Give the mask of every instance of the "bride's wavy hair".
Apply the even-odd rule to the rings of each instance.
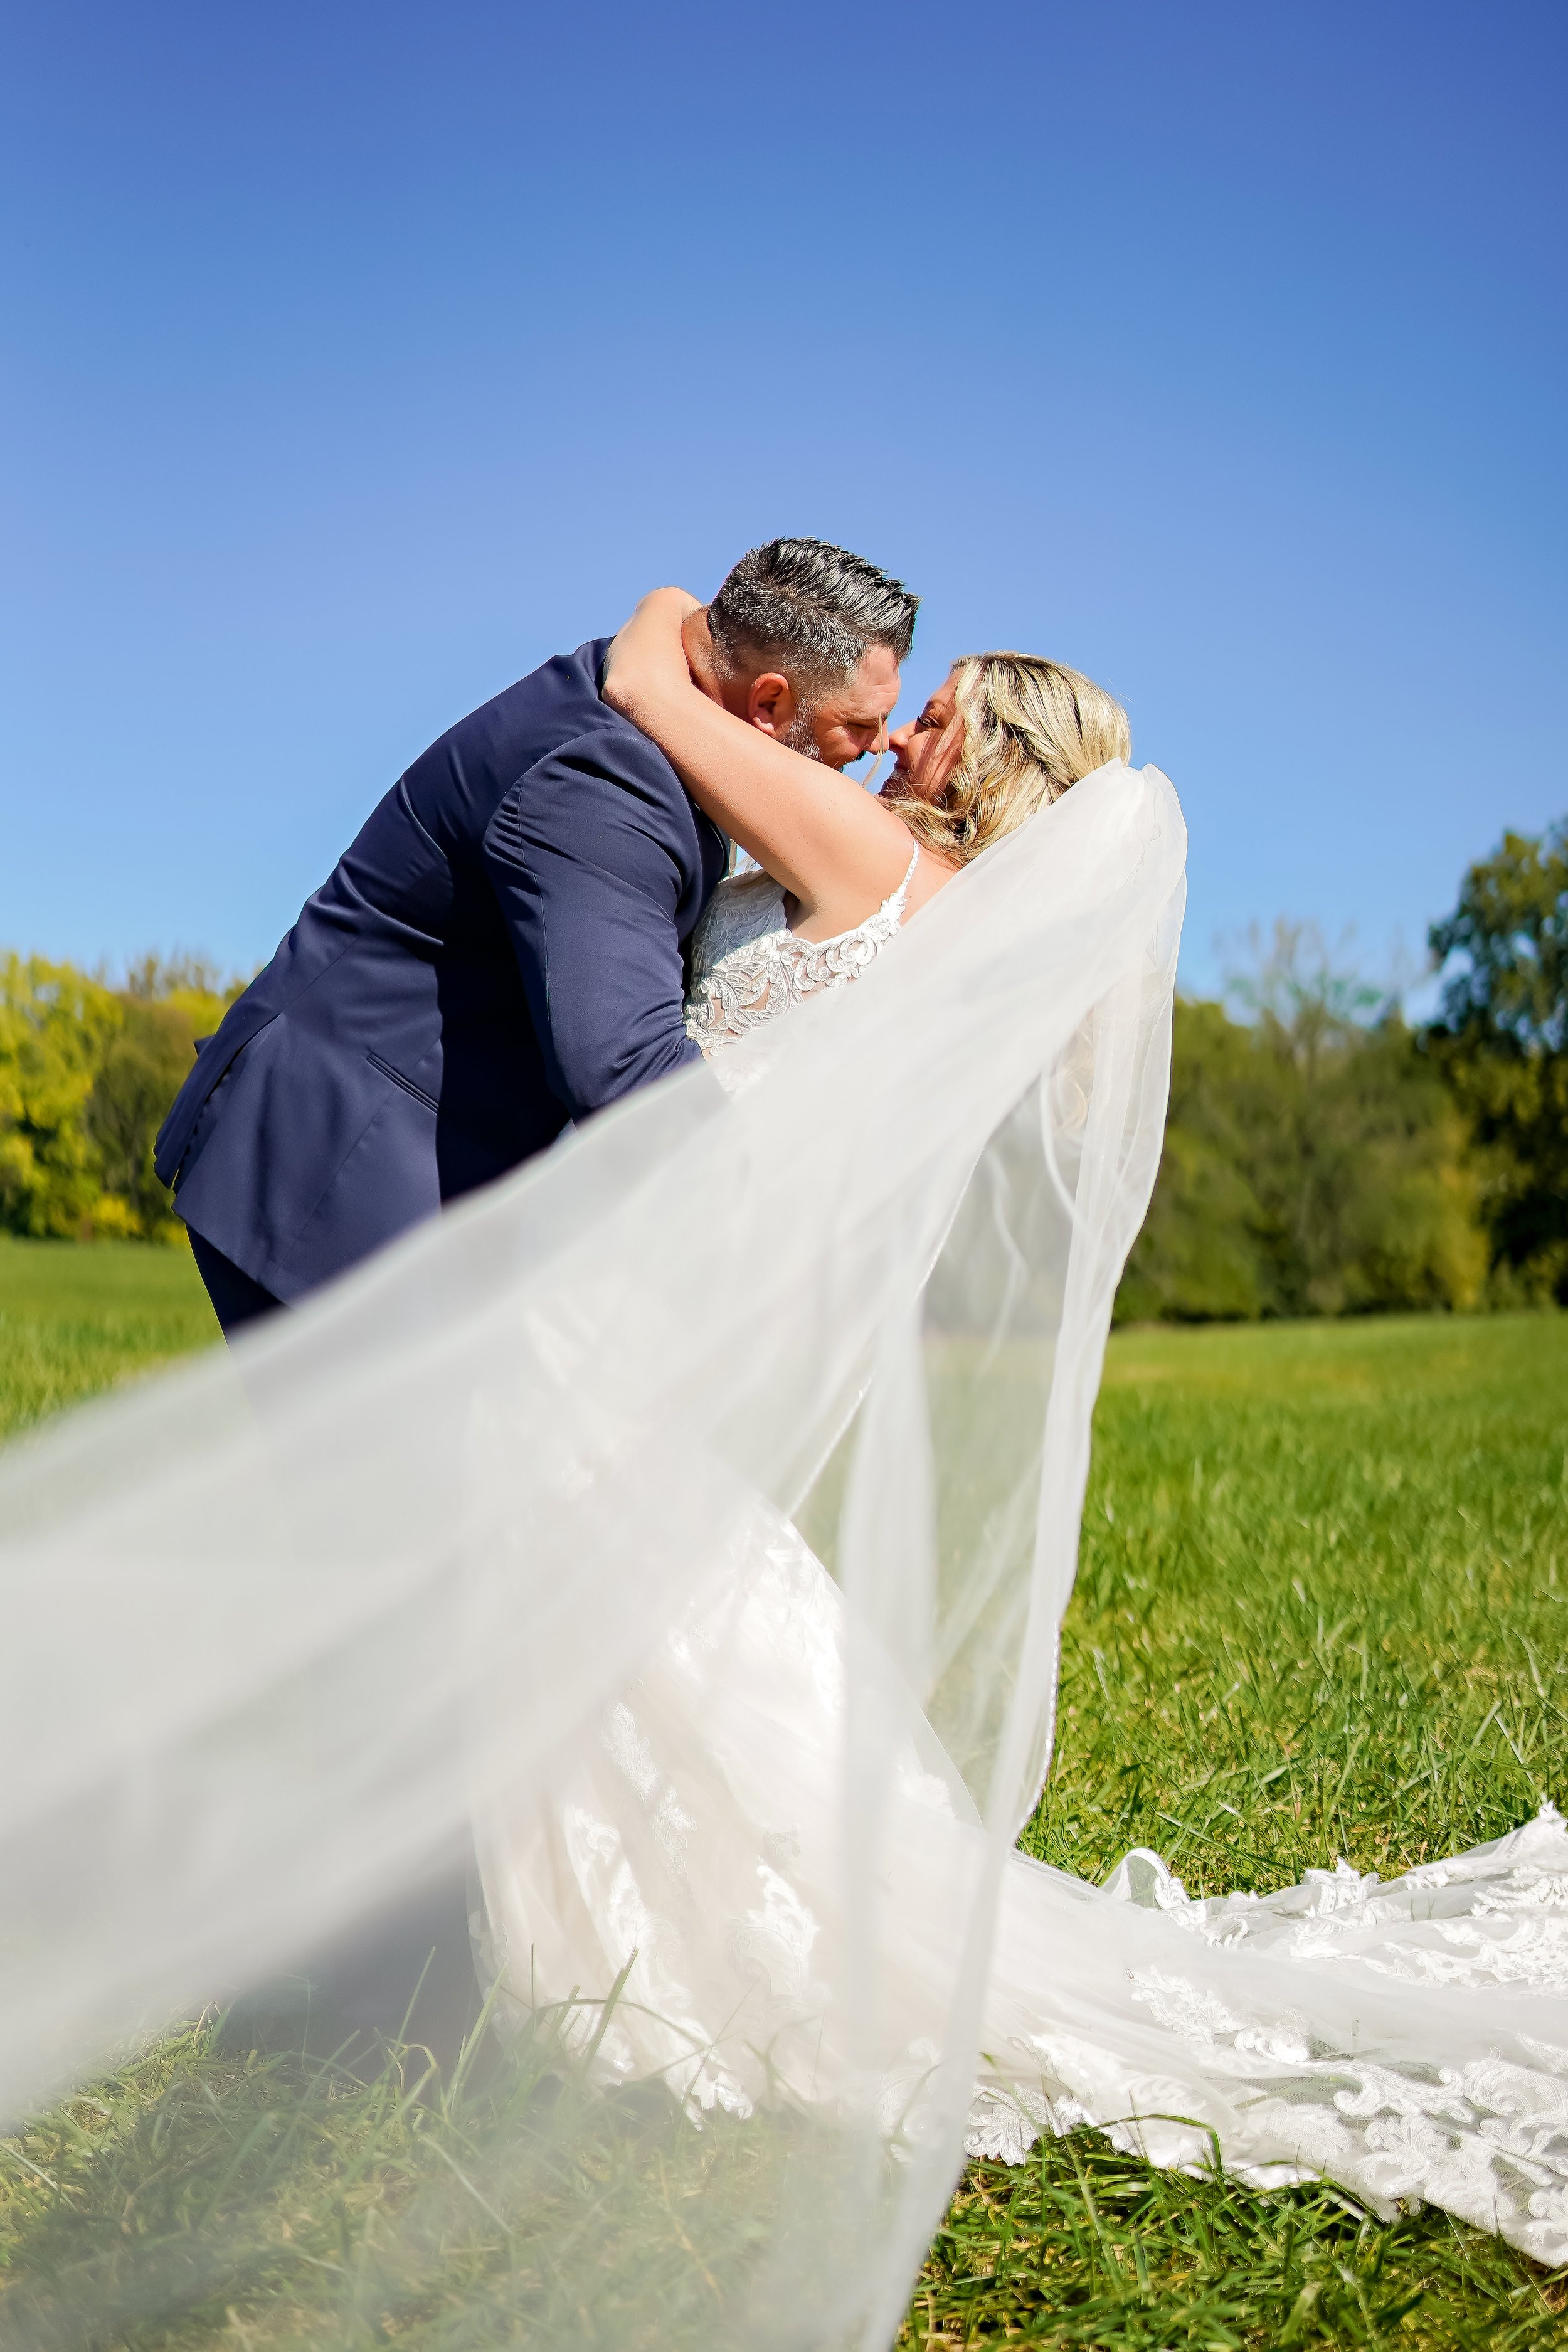
[[[1087,677],[1055,662],[1006,650],[963,657],[954,664],[955,722],[962,726],[962,750],[954,769],[935,798],[889,797],[889,803],[921,845],[962,865],[1064,794],[1073,783],[1111,761],[1131,759],[1131,728],[1124,708]]]

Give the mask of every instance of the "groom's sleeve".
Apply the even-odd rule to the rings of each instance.
[[[682,860],[668,768],[653,746],[617,731],[597,730],[563,746],[528,770],[501,799],[482,845],[487,868],[510,930],[552,1089],[574,1118],[595,1110],[701,1055],[682,1027],[684,977],[679,922],[682,902],[696,884]]]

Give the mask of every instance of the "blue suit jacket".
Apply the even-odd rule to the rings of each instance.
[[[698,1056],[682,1029],[683,945],[724,867],[727,845],[654,744],[599,699],[606,639],[551,661],[460,722],[419,758],[381,803],[265,969],[206,1042],[157,1139],[157,1166],[187,1223],[275,1296],[293,1300],[461,1194],[545,1148],[564,1126]]]

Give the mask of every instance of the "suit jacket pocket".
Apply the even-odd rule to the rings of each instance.
[[[232,1071],[240,1055],[279,1016],[276,1006],[252,1004],[242,1013],[243,999],[237,1001],[216,1033],[197,1042],[196,1059],[155,1139],[155,1171],[160,1181],[178,1190],[197,1125],[209,1102]]]
[[[381,1075],[433,1112],[438,1112],[439,1107],[437,1099],[396,1068],[373,1049],[366,1048],[366,1060]]]

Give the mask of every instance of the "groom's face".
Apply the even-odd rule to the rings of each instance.
[[[788,677],[778,671],[763,671],[747,680],[735,679],[723,698],[728,707],[763,731],[837,770],[869,753],[879,752],[885,747],[887,722],[899,697],[900,675],[897,659],[887,646],[872,646],[850,677],[818,688],[811,695],[802,696]]]

